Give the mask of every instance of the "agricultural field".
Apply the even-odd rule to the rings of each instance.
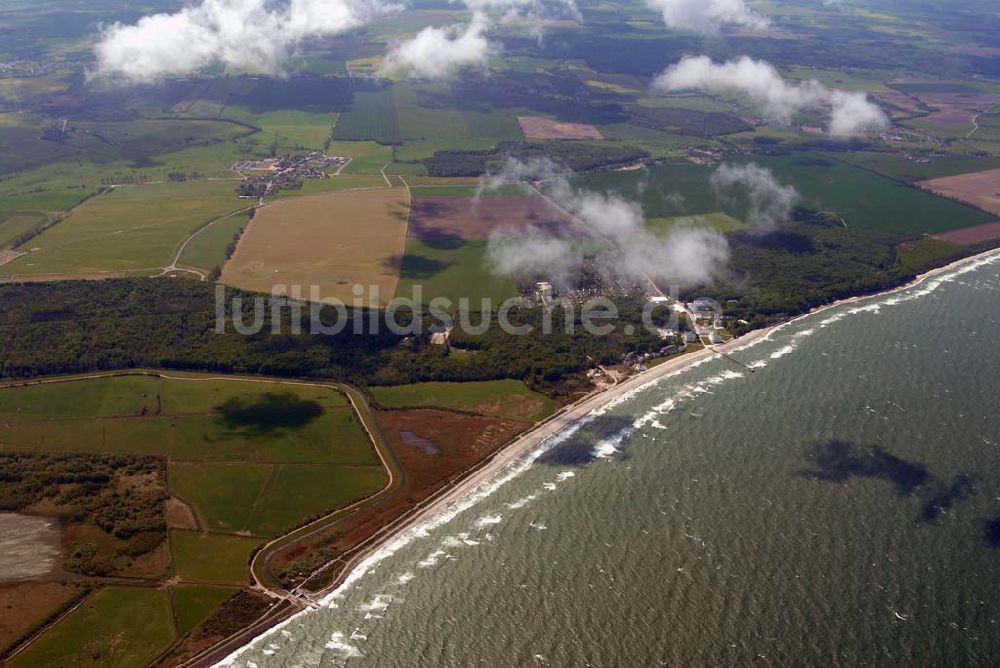
[[[296,197],[353,190],[372,189],[385,189],[387,180],[380,174],[360,174],[342,173],[337,175],[321,179],[308,179],[304,181],[301,189],[295,190],[283,190],[275,195],[269,195],[264,199],[269,202]],[[350,167],[350,162],[345,168]]]
[[[170,594],[164,590],[134,587],[109,587],[94,594],[64,619],[7,664],[12,667],[51,666],[142,666],[148,664],[173,643],[177,636],[171,612]]]
[[[426,383],[398,386],[373,388],[372,393],[379,405],[386,409],[423,408],[430,407],[461,411],[512,419],[541,420],[555,410],[553,399],[532,391],[521,381],[503,380],[465,383]]]
[[[819,154],[765,155],[736,159],[732,162],[752,162],[770,169],[780,183],[794,186],[802,197],[800,204],[835,213],[845,219],[849,225],[899,234],[920,234],[941,232],[991,222],[990,216],[984,212],[948,200]],[[747,202],[720,197],[710,183],[713,167],[688,163],[659,165],[640,171],[597,174],[576,178],[575,183],[608,192],[618,192],[641,200],[648,218],[668,218],[720,211],[741,221],[747,216]]]
[[[990,170],[924,181],[919,184],[922,188],[942,196],[970,204],[978,208],[1000,217],[1000,169]]]
[[[233,257],[224,268],[221,281],[227,285],[270,294],[277,285],[301,285],[304,297],[313,285],[319,286],[321,298],[337,298],[350,305],[356,296],[352,291],[354,285],[378,286],[380,303],[386,303],[396,291],[409,211],[408,195],[404,188],[333,193],[289,199],[271,205],[260,210],[242,238]]]
[[[393,153],[391,147],[368,141],[332,141],[326,151],[327,155],[351,157],[351,161],[343,168],[341,175],[378,175],[383,167],[390,164],[393,160]]]
[[[533,140],[563,139],[602,140],[605,138],[597,128],[590,124],[562,122],[550,119],[538,117],[521,116],[517,119],[525,138]]]
[[[517,296],[517,289],[512,279],[494,274],[490,271],[487,250],[487,241],[483,239],[455,239],[447,242],[427,241],[412,238],[407,241],[396,297],[415,298],[418,289],[425,304],[436,298],[448,299],[453,308],[457,308],[463,299],[468,299],[472,309],[478,309],[485,298],[496,307],[505,300]]]
[[[381,464],[345,397],[326,387],[295,387],[244,382],[190,379],[172,380],[139,376],[71,382],[0,390],[5,400],[0,405],[0,439],[6,451],[152,454],[166,458],[170,491],[191,505],[205,530],[233,533],[250,529],[258,535],[273,535],[288,530],[304,520],[379,489],[385,480]],[[328,476],[329,483],[310,498],[299,498],[314,475],[313,470]]]
[[[70,216],[23,245],[27,255],[6,266],[4,272],[29,279],[55,275],[64,276],[120,275],[128,273],[155,273],[171,263],[173,254],[185,238],[200,226],[247,206],[233,195],[233,181],[204,181],[117,187],[112,191],[92,199],[75,209]]]
[[[207,582],[237,585],[246,585],[249,581],[249,563],[252,553],[261,544],[259,539],[233,535],[206,533],[195,531],[173,530],[170,539],[174,574],[186,581],[197,582]]]
[[[347,140],[373,140],[384,143],[394,141],[401,138],[398,118],[392,89],[386,89],[378,92],[368,93],[358,93],[354,97],[351,109],[340,114],[333,131],[333,138],[338,141]]]
[[[667,232],[677,227],[690,228],[709,228],[724,234],[738,231],[748,228],[747,224],[723,212],[711,212],[711,213],[686,216],[680,216],[669,218],[657,218],[647,219],[646,224],[649,229],[658,232]]]
[[[213,586],[178,586],[170,588],[179,634],[184,636],[205,620],[227,599],[236,593],[237,589],[229,587]]]
[[[51,616],[71,605],[82,594],[86,593],[85,589],[77,585],[54,582],[42,583],[34,582],[0,583],[0,657],[22,638],[44,623]]]
[[[10,246],[20,238],[48,223],[80,203],[89,193],[71,190],[66,190],[37,194],[27,194],[0,198],[0,249]]]
[[[837,160],[868,169],[891,178],[914,182],[929,180],[1000,168],[1000,159],[966,155],[949,155],[928,157],[926,162],[918,162],[890,153],[864,152],[855,152],[836,155]]]
[[[227,259],[227,248],[250,223],[250,219],[247,213],[238,213],[219,221],[199,232],[192,238],[179,257],[178,265],[202,270],[207,273],[217,267],[223,266]]]
[[[447,298],[456,307],[464,297],[477,307],[482,299],[488,299],[497,304],[518,294],[513,281],[508,277],[497,275],[491,270],[487,249],[488,237],[496,231],[507,230],[525,231],[535,229],[570,236],[579,236],[579,230],[568,216],[537,195],[528,195],[519,187],[506,188],[504,193],[483,195],[479,197],[469,196],[476,191],[473,186],[426,186],[413,189],[414,198],[405,255],[402,263],[398,296],[410,298],[419,286],[425,303],[435,298]]]
[[[96,463],[127,467],[128,471],[103,478],[131,488],[131,494],[150,486],[144,467],[165,460],[171,510],[191,508],[188,517],[164,536],[169,557],[148,562],[159,552],[120,565],[120,546],[91,525],[65,522],[63,542],[73,552],[63,568],[90,567],[75,554],[77,545],[96,544],[97,557],[113,559],[120,571],[150,585],[172,577],[169,588],[131,587],[101,589],[17,658],[13,665],[63,665],[74,657],[89,665],[144,665],[210,616],[221,603],[249,582],[249,561],[254,551],[267,539],[375,493],[386,485],[387,473],[346,397],[333,388],[221,379],[181,374],[174,379],[135,375],[0,388],[0,456],[18,458],[16,467],[5,462],[6,472],[30,487],[32,479],[20,477],[36,456],[46,466],[82,467],[93,456]],[[28,602],[15,584],[0,586],[0,602],[7,601],[26,622],[11,625],[10,637],[0,639],[9,643],[78,596],[77,587],[31,585],[39,593]],[[58,500],[32,506],[38,514],[66,512]],[[0,497],[18,496],[7,480],[0,484]],[[180,512],[166,512],[167,524],[176,526]],[[80,452],[72,462],[59,452]],[[103,495],[93,483],[91,495]],[[98,453],[129,455],[125,459]]]
[[[933,233],[991,222],[991,216],[978,210],[937,197],[887,179],[881,179],[861,170],[839,163],[834,163],[814,154],[797,154],[792,156],[764,157],[758,160],[759,164],[771,168],[778,180],[796,186],[806,203],[818,209],[833,211],[847,220],[847,225],[904,235]]]

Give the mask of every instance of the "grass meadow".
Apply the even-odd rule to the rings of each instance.
[[[457,240],[453,243],[439,244],[411,238],[407,240],[397,293],[401,297],[410,297],[417,286],[422,287],[424,303],[439,297],[450,299],[457,309],[461,298],[468,298],[473,309],[477,309],[481,299],[488,298],[496,304],[519,294],[512,279],[492,273],[489,266],[486,239]]]
[[[170,588],[179,634],[185,635],[209,617],[220,604],[235,593],[237,589],[230,587],[210,586],[183,585]]]
[[[229,533],[244,531],[267,536],[289,530],[305,520],[377,491],[384,485],[384,471],[374,449],[345,397],[333,389],[210,380],[170,380],[135,376],[0,389],[0,439],[9,449],[38,452],[86,452],[151,454],[167,458],[170,491],[191,505],[207,530]]]
[[[57,625],[32,644],[27,650],[10,660],[7,665],[15,668],[39,666],[95,666],[123,668],[139,667],[147,665],[175,641],[177,634],[171,612],[170,593],[165,590],[135,587],[109,587],[96,592]]]
[[[524,419],[524,404],[528,403],[537,406],[537,411],[529,417],[534,420],[539,420],[554,412],[556,406],[552,399],[529,389],[521,380],[499,380],[464,383],[432,382],[373,388],[371,391],[376,400],[383,408],[396,409],[419,407],[431,407],[472,412],[504,418]]]
[[[114,272],[149,271],[168,265],[181,242],[199,226],[246,206],[233,192],[234,183],[229,181],[202,181],[119,187],[109,193],[90,200],[74,210],[72,214],[25,245],[24,249],[32,252],[7,266],[6,271],[13,274],[97,274]]]

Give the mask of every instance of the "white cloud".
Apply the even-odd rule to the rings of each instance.
[[[575,0],[452,0],[452,2],[460,1],[473,12],[499,15],[502,22],[509,23],[523,22],[527,20],[537,21],[545,17],[571,17],[580,20],[580,14]]]
[[[460,70],[469,67],[485,66],[489,57],[498,50],[485,35],[488,25],[484,15],[477,13],[469,25],[442,28],[432,27],[423,28],[413,39],[395,45],[386,56],[382,69],[385,74],[403,73],[422,78],[445,78],[453,75]]]
[[[648,278],[659,282],[686,286],[711,282],[723,273],[729,257],[729,247],[724,237],[711,229],[679,227],[664,235],[653,234],[646,226],[641,207],[636,203],[617,196],[580,189],[570,183],[569,172],[546,158],[529,162],[509,161],[502,173],[489,181],[489,188],[495,188],[506,183],[525,181],[544,181],[546,191],[556,203],[574,216],[597,238],[609,242],[611,248],[600,256],[601,267],[609,274],[624,280],[641,282]],[[539,230],[512,240],[510,233],[490,238],[490,254],[494,271],[517,276],[517,268],[531,268],[531,274],[546,276],[558,284],[566,280],[571,271],[582,264],[584,249],[581,244],[547,236]]]
[[[489,238],[487,256],[491,271],[498,275],[511,276],[544,276],[551,282],[560,287],[571,285],[572,279],[583,261],[583,257],[569,240],[548,236],[536,231],[526,233],[507,229],[495,231]]]
[[[766,30],[770,25],[770,21],[764,16],[750,8],[744,0],[647,0],[647,4],[650,8],[661,12],[666,26],[671,29],[688,30],[706,34],[715,33],[723,26],[733,26],[755,30]]]
[[[721,199],[736,195],[743,198],[747,205],[747,222],[759,228],[770,229],[777,223],[787,221],[795,205],[800,199],[799,193],[793,186],[780,184],[770,170],[753,163],[743,165],[722,164],[712,175],[711,183]]]
[[[889,126],[889,120],[880,107],[869,101],[868,97],[863,93],[832,90],[830,101],[832,109],[829,128],[830,134],[836,136],[849,136],[875,129],[881,129]]]
[[[151,82],[170,76],[186,75],[206,67],[219,64],[231,69],[267,74],[280,74],[283,63],[303,40],[342,32],[364,24],[383,13],[395,10],[399,6],[378,0],[290,0],[278,8],[265,0],[203,0],[173,13],[163,13],[146,16],[133,25],[116,24],[105,28],[95,51],[97,59],[97,75],[117,77],[136,83]]]
[[[743,93],[756,103],[767,118],[787,123],[798,113],[807,110],[830,108],[831,119],[829,130],[833,136],[847,136],[886,127],[890,124],[883,111],[868,99],[866,94],[830,89],[813,79],[799,84],[788,84],[773,66],[765,61],[744,57],[718,64],[706,56],[686,57],[657,76],[652,85],[653,90],[664,92],[695,90],[719,94]]]

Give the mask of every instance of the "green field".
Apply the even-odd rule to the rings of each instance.
[[[358,189],[381,188],[386,188],[385,179],[379,174],[372,173],[364,174],[342,173],[338,175],[323,179],[308,179],[303,182],[303,187],[298,190],[282,190],[278,194],[266,197],[266,201],[271,201],[324,193],[339,192]]]
[[[146,666],[173,643],[177,636],[171,613],[170,594],[165,590],[134,587],[109,587],[96,593],[56,626],[7,664],[13,667],[58,666],[95,666],[125,668]]]
[[[186,634],[210,616],[219,605],[235,593],[237,589],[229,587],[207,586],[176,586],[171,588],[176,619],[179,633],[182,635]]]
[[[259,535],[275,535],[311,518],[381,489],[386,479],[380,460],[345,397],[332,389],[218,380],[170,380],[136,376],[30,386],[0,390],[0,440],[9,449],[26,451],[160,454],[168,459],[168,474],[171,491],[192,505],[209,530],[231,533],[247,530]]]
[[[855,152],[834,156],[840,161],[866,168],[889,177],[911,181],[920,181],[1000,168],[1000,159],[958,155],[936,156],[930,158],[930,162],[916,162],[889,153]]]
[[[753,162],[771,169],[779,183],[793,185],[802,196],[801,205],[834,212],[846,219],[848,225],[900,234],[920,234],[940,232],[990,222],[993,218],[977,210],[922,191],[864,169],[812,153],[795,154],[734,159],[733,162]],[[575,183],[589,188],[641,199],[646,216],[650,218],[671,218],[719,211],[741,220],[746,217],[745,204],[719,197],[710,182],[714,167],[683,163],[660,165],[634,172],[611,172],[578,177]]]
[[[180,257],[178,264],[184,266],[197,268],[209,271],[216,267],[221,267],[227,259],[226,252],[228,245],[233,242],[235,235],[250,222],[247,214],[236,214],[212,225],[201,232],[189,243]]]
[[[676,227],[710,228],[722,233],[732,232],[747,228],[746,224],[722,212],[711,213],[680,217],[647,219],[647,227],[656,232],[666,232]]]
[[[170,535],[171,552],[174,574],[185,580],[214,582],[237,585],[249,584],[249,563],[251,555],[261,543],[259,539],[219,534],[204,534],[195,531],[173,530]]]
[[[436,84],[426,84],[419,86],[409,83],[399,83],[392,88],[399,128],[399,136],[409,139],[444,138],[456,138],[470,136],[470,130],[466,122],[466,117],[461,110],[441,108],[440,101],[450,93],[446,85]]]
[[[487,260],[487,241],[482,239],[462,240],[444,247],[436,247],[426,242],[410,239],[407,243],[396,297],[412,297],[417,286],[422,287],[424,304],[435,298],[448,298],[457,309],[460,298],[468,298],[473,309],[478,309],[481,299],[490,298],[495,305],[518,294],[515,284],[510,278],[491,274]]]
[[[382,91],[371,93],[359,93],[355,95],[351,110],[341,113],[334,128],[333,137],[337,140],[373,140],[381,142],[391,142],[401,138],[393,91],[390,87]]]
[[[379,174],[381,168],[392,162],[392,148],[369,141],[351,141],[333,141],[327,151],[327,155],[351,157],[351,161],[342,171],[342,175],[357,174]]]
[[[232,181],[204,181],[120,187],[107,194],[92,199],[74,210],[71,215],[25,245],[24,249],[33,251],[5,267],[6,274],[92,274],[137,271],[151,272],[168,265],[181,242],[199,226],[245,206],[234,194]]]
[[[418,196],[440,196],[473,197],[481,193],[480,186],[474,185],[420,185],[412,187],[413,195]],[[520,184],[509,184],[487,191],[490,196],[518,196],[529,195],[533,192],[527,186]]]
[[[75,206],[90,193],[79,190],[70,190],[54,191],[43,193],[18,195],[9,197],[0,197],[0,249],[7,247],[24,234],[47,222],[55,215],[68,210]]]
[[[821,210],[833,211],[847,220],[847,225],[905,235],[934,233],[992,222],[995,217],[974,209],[873,174],[858,168],[827,159],[817,154],[795,154],[787,156],[770,157],[762,156],[756,159],[759,164],[771,168],[780,181],[794,185],[809,204]]]
[[[511,406],[528,398],[538,403],[539,409],[531,418],[539,420],[555,411],[555,402],[548,397],[528,389],[523,381],[507,380],[459,383],[431,382],[408,385],[372,388],[371,393],[383,408],[398,409],[413,407],[433,407],[472,412],[483,412],[504,417],[505,406]]]

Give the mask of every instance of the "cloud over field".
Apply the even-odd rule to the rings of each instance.
[[[471,23],[465,26],[456,25],[444,28],[427,27],[420,31],[413,39],[396,44],[386,56],[382,69],[383,74],[405,74],[425,78],[443,78],[451,76],[460,70],[468,67],[485,66],[489,58],[496,50],[485,35],[488,21],[484,14],[476,13]]]
[[[167,76],[185,75],[213,65],[221,65],[238,70],[267,74],[279,74],[285,61],[304,40],[343,32],[367,23],[377,16],[398,9],[398,5],[382,0],[290,0],[279,5],[263,0],[202,0],[173,13],[163,13],[146,16],[133,25],[115,24],[103,28],[101,39],[96,46],[97,66],[96,74],[122,78],[134,83],[153,82]]]
[[[489,41],[486,34],[494,24],[518,24],[527,26],[536,36],[541,37],[541,19],[548,16],[568,16],[579,19],[580,15],[574,0],[461,0],[473,13],[472,21],[464,26],[456,25],[444,28],[430,27],[424,28],[412,39],[395,44],[387,55],[382,70],[383,74],[404,74],[424,78],[448,78],[464,68],[484,67],[491,55],[499,54],[500,46]]]
[[[745,0],[647,0],[647,4],[650,8],[661,12],[666,26],[671,29],[688,30],[706,34],[714,33],[724,26],[732,26],[755,30],[766,30],[770,25],[770,21],[764,16],[750,8]]]
[[[745,202],[747,207],[747,222],[759,230],[767,230],[773,228],[775,224],[788,220],[796,203],[802,198],[793,186],[780,184],[770,170],[753,163],[743,165],[722,164],[712,175],[711,183],[720,199],[728,199],[735,198]]]
[[[661,92],[673,92],[693,90],[719,94],[742,93],[751,98],[767,118],[787,123],[798,113],[807,110],[830,109],[829,131],[831,135],[843,137],[888,127],[889,121],[885,113],[862,92],[851,92],[828,88],[814,79],[797,84],[788,83],[773,66],[765,61],[744,57],[718,64],[706,56],[686,57],[657,76],[652,85],[653,90]]]
[[[724,237],[715,231],[701,228],[676,227],[665,234],[655,234],[646,227],[641,206],[621,197],[577,188],[570,183],[570,174],[547,158],[524,162],[510,160],[502,172],[490,180],[487,190],[509,183],[545,181],[545,190],[555,203],[573,215],[596,238],[608,243],[611,247],[600,255],[601,268],[614,278],[640,282],[647,277],[662,283],[689,285],[709,282],[720,276],[729,258],[729,247]],[[526,235],[501,230],[490,237],[489,256],[493,269],[498,273],[512,275],[527,273],[545,276],[557,283],[564,283],[583,262],[585,249],[579,241],[550,237],[539,231]]]

